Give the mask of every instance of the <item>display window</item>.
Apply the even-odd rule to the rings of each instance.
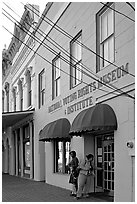
[[[54,153],[55,151],[54,155],[55,159],[53,160],[55,161],[54,170],[55,174],[56,172],[61,173],[69,173],[69,168],[67,166],[70,160],[69,151],[70,153],[70,142],[69,140],[65,141],[67,140],[63,141],[57,140],[55,141],[54,142]]]

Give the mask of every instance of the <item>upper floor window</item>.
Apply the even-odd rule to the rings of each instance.
[[[9,84],[10,83],[6,82],[5,85],[6,98],[7,108],[7,112],[9,112]]]
[[[31,74],[29,70],[30,68],[31,70],[31,66],[28,70],[27,68],[26,75],[27,89],[27,105],[28,107],[31,106],[32,100],[32,96],[31,83]]]
[[[14,87],[12,91],[13,95],[13,102],[14,108],[13,106],[15,112],[16,110],[16,87]]]
[[[19,97],[19,108],[21,112],[23,109],[23,80],[19,79],[18,83]]]
[[[4,90],[2,90],[2,112],[4,112],[4,106],[5,94]]]
[[[110,64],[109,62],[113,63],[115,59],[114,56],[114,10],[113,10],[110,8],[107,7],[110,6],[113,8],[113,7],[112,3],[109,3],[108,6],[103,7],[103,8],[97,15],[97,54],[101,56],[102,57],[97,56],[97,72],[102,68],[103,68]]]
[[[82,57],[82,44],[81,46],[82,38],[82,31],[80,31],[70,43],[70,89],[74,87],[80,83],[81,83],[82,79],[82,71],[81,67]]]
[[[31,106],[31,101],[32,103],[31,99],[32,101],[32,96],[31,83],[31,76],[29,74],[28,79],[28,84],[27,82],[28,88],[28,107]]]
[[[54,163],[55,161],[54,168],[54,172],[63,173],[69,173],[69,168],[67,166],[70,161],[70,155],[69,157],[70,147],[70,139],[66,140],[63,140],[65,141],[59,140],[55,140],[54,143],[54,158],[55,156]]]
[[[45,91],[45,74],[43,73],[45,73],[43,69],[42,71],[39,75],[39,108],[44,105]]]
[[[53,99],[60,95],[60,77],[61,79],[60,70],[60,54],[59,54],[53,59],[52,64],[52,99]]]

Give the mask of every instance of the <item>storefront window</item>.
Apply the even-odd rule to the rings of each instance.
[[[24,154],[24,165],[25,169],[29,169],[30,167],[30,153],[31,155],[30,150],[30,137],[29,130],[29,126],[28,125],[24,127],[24,130],[23,134],[24,132],[23,137],[24,135],[23,139],[23,143],[25,144],[23,144]]]
[[[55,155],[55,165],[54,172],[63,173],[69,173],[69,169],[67,167],[68,162],[69,164],[70,159],[69,155],[70,149],[70,141],[61,141],[57,140],[59,141],[55,141],[54,145]]]
[[[25,167],[30,167],[30,142],[26,142],[25,145]]]

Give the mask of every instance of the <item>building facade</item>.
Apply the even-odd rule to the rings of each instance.
[[[69,172],[67,165],[70,159],[69,154],[70,150],[75,150],[80,161],[89,153],[94,154],[94,161],[96,168],[95,173],[95,177],[91,178],[90,192],[103,192],[108,195],[114,196],[114,201],[135,201],[135,195],[135,98],[135,23],[134,21],[135,13],[131,7],[124,2],[102,4],[98,2],[50,2],[46,6],[44,11],[33,33],[35,37],[34,54],[32,50],[20,67],[20,75],[9,74],[7,80],[12,88],[13,95],[13,103],[16,88],[21,101],[21,84],[24,82],[23,100],[29,100],[29,92],[33,95],[32,109],[28,109],[29,105],[24,106],[24,110],[30,111],[27,120],[23,118],[19,124],[13,126],[11,123],[9,129],[15,137],[15,160],[12,164],[17,168],[17,158],[24,155],[23,151],[30,152],[29,162],[30,168],[26,168],[23,162],[28,160],[21,159],[21,176],[25,176],[24,171],[28,172],[31,178],[38,181],[45,180],[46,183],[58,186],[63,188],[70,189],[69,181]],[[37,8],[30,7],[30,10],[36,15],[38,11]],[[25,138],[24,142],[16,142],[19,137],[21,141]],[[27,89],[25,93],[25,83],[28,84]],[[15,102],[11,109],[15,110]],[[23,80],[21,75],[25,76],[25,82]],[[3,139],[5,148],[7,143]],[[16,153],[19,148],[20,154]],[[28,145],[24,146],[26,140]],[[27,131],[26,124],[29,124]],[[120,15],[117,11],[121,11]]]
[[[25,177],[34,178],[34,126],[33,119],[34,121],[35,97],[35,55],[32,51],[35,45],[34,32],[37,23],[39,18],[38,13],[34,14],[34,12],[29,10],[30,6],[28,3],[24,8],[24,12],[21,18],[20,22],[15,23],[13,36],[10,44],[7,50],[3,50],[2,63],[2,92],[3,96],[2,100],[3,104],[2,117],[3,117],[2,126],[2,137],[3,151],[2,155],[3,165],[3,172],[13,175]],[[39,7],[34,6],[35,10]]]

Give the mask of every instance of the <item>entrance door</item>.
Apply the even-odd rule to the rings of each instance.
[[[113,195],[114,193],[114,137],[113,133],[109,134],[106,134],[97,136],[96,139],[96,145],[97,149],[96,156],[96,164],[97,168],[96,173],[96,191],[102,191],[107,193],[108,194]]]

